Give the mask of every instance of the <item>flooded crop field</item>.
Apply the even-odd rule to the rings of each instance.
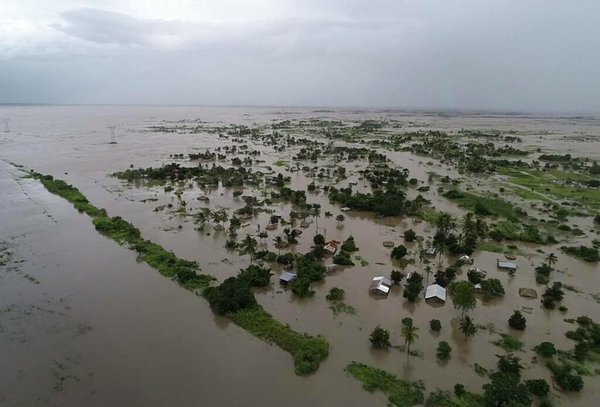
[[[387,110],[323,110],[302,108],[75,106],[1,106],[0,117],[10,118],[10,127],[0,134],[0,347],[2,358],[0,406],[206,405],[319,406],[410,405],[448,406],[521,405],[598,406],[600,371],[600,118],[511,114],[410,112]]]

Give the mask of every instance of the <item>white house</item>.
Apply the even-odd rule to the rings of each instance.
[[[433,285],[429,285],[426,289],[425,299],[427,300],[431,300],[445,302],[446,300],[446,289],[443,287],[437,284],[431,284]]]
[[[374,277],[369,287],[369,291],[373,294],[387,295],[390,290],[392,285],[392,281],[388,278],[383,276],[377,276],[379,277]]]

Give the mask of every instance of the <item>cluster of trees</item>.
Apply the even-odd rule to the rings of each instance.
[[[564,292],[562,289],[562,283],[558,282],[553,282],[552,286],[548,287],[542,296],[542,300],[541,301],[543,306],[548,309],[554,309],[556,305],[556,302],[560,302],[564,297]]]
[[[423,288],[423,279],[422,275],[414,271],[409,277],[406,285],[403,292],[403,297],[407,299],[407,300],[411,302],[415,302]]]
[[[303,297],[312,296],[314,293],[310,286],[311,282],[323,280],[325,273],[325,267],[317,262],[313,256],[309,255],[303,255],[296,258],[297,277],[291,284],[291,289],[293,294],[299,297]]]
[[[536,282],[540,284],[546,284],[549,282],[549,278],[552,271],[554,271],[554,266],[557,261],[557,256],[553,253],[549,253],[544,262],[535,268],[536,274]]]
[[[226,279],[219,286],[207,287],[204,291],[204,295],[209,302],[213,310],[220,315],[225,315],[256,306],[256,300],[251,290],[252,287],[266,287],[269,283],[271,274],[270,270],[257,265],[250,265],[249,267],[241,271],[237,276]]]
[[[486,238],[488,233],[488,227],[485,221],[480,217],[475,218],[474,214],[470,212],[463,217],[461,227],[461,232],[457,234],[453,233],[458,230],[458,225],[449,213],[440,213],[435,222],[437,230],[433,240],[433,245],[441,255],[446,248],[452,255],[467,254],[472,254],[476,247],[479,241]]]
[[[185,167],[178,163],[170,163],[158,168],[148,168],[128,169],[124,171],[111,174],[120,179],[126,180],[130,182],[145,180],[174,181],[180,181],[192,179],[197,180],[200,185],[218,185],[220,181],[224,187],[241,186],[245,184],[259,185],[263,180],[263,175],[259,172],[255,173],[244,167],[232,168],[234,167],[226,168],[212,164],[212,166],[199,164],[198,166],[190,167]]]
[[[329,197],[330,201],[357,210],[373,212],[381,216],[417,215],[428,201],[419,194],[414,200],[407,199],[405,193],[397,186],[393,185],[389,185],[383,190],[377,190],[372,193],[353,193],[351,188],[343,188],[339,189],[332,187],[329,190]]]

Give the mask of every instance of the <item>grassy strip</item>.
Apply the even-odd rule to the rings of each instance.
[[[328,356],[329,348],[328,342],[322,337],[315,337],[305,334],[301,334],[293,330],[288,325],[283,325],[260,307],[245,309],[229,314],[228,317],[238,325],[255,336],[267,342],[275,344],[292,355],[294,359],[295,369],[296,373],[303,375],[313,373],[318,369],[320,362]]]
[[[398,377],[383,370],[374,368],[364,364],[356,362],[352,362],[344,369],[351,375],[362,382],[365,390],[372,392],[379,390],[383,391],[388,397],[389,405],[399,407],[407,407],[424,404],[424,394],[425,386],[421,381],[411,382],[400,379]]]
[[[457,189],[452,189],[443,194],[444,197],[456,201],[459,206],[472,211],[478,215],[499,217],[507,219],[516,223],[520,218],[526,217],[526,213],[519,209],[509,202],[502,199],[490,196],[483,196],[477,195],[467,192],[461,191]]]
[[[105,209],[99,209],[92,205],[78,189],[61,180],[56,180],[51,176],[32,172],[33,177],[41,182],[48,191],[57,195],[72,203],[77,210],[90,216],[96,229],[102,234],[138,252],[141,258],[163,275],[168,277],[175,278],[185,288],[203,293],[211,281],[215,280],[213,276],[197,274],[198,266],[196,262],[180,259],[172,252],[168,251],[158,244],[142,238],[139,230],[130,223],[119,217],[109,217]],[[307,374],[315,372],[318,368],[320,363],[328,354],[329,344],[323,337],[314,337],[296,332],[286,325],[280,323],[257,304],[253,307],[228,314],[229,318],[238,325],[253,335],[269,343],[273,343],[293,356],[295,364],[295,369],[298,374]]]
[[[600,210],[600,189],[596,188],[586,188],[577,183],[593,180],[593,177],[563,172],[559,171],[545,172],[537,170],[517,170],[505,168],[499,168],[498,172],[502,175],[508,176],[511,183],[527,188],[531,191],[540,194],[551,196],[557,199],[569,199],[590,207],[592,209],[597,212]]]

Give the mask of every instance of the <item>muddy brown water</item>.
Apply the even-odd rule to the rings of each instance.
[[[96,233],[88,217],[79,215],[67,202],[47,192],[36,182],[25,178],[9,161],[61,178],[77,186],[94,204],[135,224],[144,236],[174,251],[178,256],[199,261],[203,270],[222,280],[249,264],[249,258],[224,250],[226,232],[213,232],[210,223],[204,232],[195,231],[191,219],[152,209],[168,202],[178,203],[160,187],[147,188],[129,185],[106,175],[133,166],[157,166],[170,161],[168,155],[228,144],[209,134],[148,133],[147,126],[197,119],[219,125],[266,123],[287,118],[322,117],[358,122],[366,118],[392,118],[404,122],[405,129],[434,128],[456,132],[462,128],[511,130],[522,136],[527,146],[589,156],[591,141],[573,141],[573,136],[598,136],[600,121],[586,118],[479,115],[443,117],[435,114],[361,111],[314,112],[302,109],[163,107],[1,107],[0,116],[11,118],[11,133],[0,133],[0,237],[14,254],[0,276],[0,349],[2,356],[0,403],[6,405],[241,405],[386,405],[382,393],[369,394],[342,370],[352,360],[373,365],[412,380],[424,380],[428,391],[452,388],[457,381],[478,392],[486,381],[473,370],[476,363],[492,371],[501,349],[489,343],[500,337],[487,328],[466,343],[455,327],[460,313],[449,300],[443,307],[434,307],[421,300],[416,304],[405,303],[400,287],[394,287],[387,299],[377,299],[366,292],[372,276],[387,275],[394,268],[383,240],[402,243],[401,233],[411,227],[420,235],[432,236],[433,227],[407,219],[377,219],[368,214],[348,212],[342,225],[334,220],[340,208],[329,203],[323,193],[308,193],[309,201],[322,204],[318,227],[330,239],[342,240],[353,234],[360,250],[357,254],[369,263],[336,271],[314,286],[317,294],[311,299],[297,300],[275,283],[268,289],[257,291],[257,299],[266,310],[295,329],[325,336],[331,344],[330,355],[316,374],[306,378],[295,376],[290,355],[257,339],[211,312],[205,301],[184,290],[143,263],[136,262],[134,254]],[[523,339],[524,378],[550,378],[547,368],[532,361],[531,347],[543,341],[552,341],[562,350],[574,346],[563,334],[573,327],[562,319],[586,315],[600,321],[599,305],[590,295],[600,293],[599,266],[570,259],[555,247],[542,248],[559,254],[556,278],[583,291],[579,293],[567,291],[564,302],[569,312],[542,310],[538,301],[518,297],[519,287],[543,288],[535,284],[533,268],[544,258],[531,247],[522,247],[515,279],[495,269],[498,253],[476,252],[476,265],[503,282],[507,294],[501,301],[481,303],[470,314],[478,323]],[[391,331],[393,344],[401,345],[400,322],[404,316],[413,316],[420,337],[413,348],[424,355],[408,358],[401,351],[372,351],[367,335],[377,324]],[[410,169],[411,175],[426,183],[428,171],[455,176],[454,170],[409,153],[387,153],[399,165]],[[596,405],[598,377],[585,377],[585,390],[577,396],[552,391],[564,405]],[[346,303],[357,309],[357,315],[333,314],[325,297],[331,287],[346,289]],[[233,189],[219,188],[211,191],[209,207],[240,208],[244,203],[232,198]],[[506,322],[513,310],[531,306],[524,333],[509,330]],[[447,340],[454,350],[450,362],[441,364],[436,360],[435,349],[439,340]],[[429,197],[439,209],[462,215],[461,209],[436,194],[433,186]],[[317,225],[310,218],[311,224],[301,236],[296,252],[308,251]],[[267,224],[268,214],[261,214],[240,232],[240,238]],[[192,209],[207,206],[194,198],[203,192],[185,188],[182,197]],[[260,157],[271,163],[279,159],[291,161],[293,150],[277,154],[270,152]],[[303,188],[311,181],[298,173],[292,173],[292,188]],[[429,332],[428,321],[433,318],[443,321],[440,335]],[[110,125],[117,124],[117,145],[108,144]],[[262,245],[274,250],[272,240],[284,228],[280,225]],[[358,179],[356,163],[348,164],[349,179]],[[289,204],[276,205],[276,213],[289,214]],[[420,268],[409,264],[407,271]]]

